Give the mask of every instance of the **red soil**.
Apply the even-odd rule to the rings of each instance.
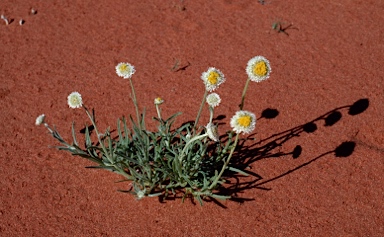
[[[0,13],[13,20],[9,26],[0,21],[1,76],[0,95],[1,115],[0,158],[0,236],[384,236],[384,180],[383,71],[384,51],[382,24],[384,5],[382,1],[328,1],[270,0],[264,6],[256,0],[112,1],[50,1],[4,0],[0,2]],[[276,109],[279,115],[270,119],[261,118],[257,121],[255,142],[248,144],[250,158],[257,149],[274,141],[281,144],[251,163],[252,171],[261,177],[240,178],[241,183],[252,181],[252,185],[235,193],[239,198],[250,199],[241,203],[232,200],[221,202],[224,207],[208,201],[202,208],[188,200],[183,205],[179,199],[160,202],[154,197],[137,201],[133,196],[115,191],[122,185],[113,183],[120,177],[106,171],[84,169],[90,162],[46,146],[58,144],[42,128],[34,125],[36,116],[45,113],[49,124],[56,125],[62,136],[69,139],[71,121],[76,121],[79,128],[88,120],[82,110],[69,109],[65,99],[71,91],[80,91],[87,106],[95,109],[100,128],[115,127],[117,118],[134,113],[128,82],[116,76],[113,66],[122,61],[131,63],[138,69],[133,78],[140,105],[147,107],[149,120],[155,113],[152,103],[155,96],[162,96],[166,102],[163,107],[165,116],[181,111],[180,123],[195,118],[204,88],[199,76],[210,66],[218,67],[228,78],[218,91],[222,99],[216,115],[226,115],[221,133],[228,129],[229,119],[236,111],[246,77],[244,69],[248,59],[261,54],[270,60],[273,72],[266,82],[250,84],[245,107],[260,117],[266,108]],[[334,149],[347,140],[351,153],[337,158]],[[292,25],[283,32],[272,30],[272,23],[281,21],[282,28]],[[187,68],[175,72],[171,70],[177,60]],[[291,152],[299,145],[302,149],[300,156],[294,159]],[[351,105],[360,100],[358,113],[351,114]],[[322,116],[336,109],[326,125]],[[36,16],[28,13],[33,6],[37,11]],[[295,136],[289,136],[283,131],[292,131]],[[208,114],[205,110],[202,121],[206,121]],[[312,120],[316,126],[304,126]],[[26,24],[18,24],[22,17]]]

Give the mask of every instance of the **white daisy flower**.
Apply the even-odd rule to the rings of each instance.
[[[130,63],[126,63],[122,62],[118,64],[117,64],[116,68],[116,72],[118,76],[123,77],[125,79],[131,78],[132,76],[135,72],[135,68]]]
[[[242,111],[237,111],[235,115],[231,118],[230,124],[233,129],[236,133],[240,133],[242,132],[244,134],[252,132],[254,130],[256,123],[256,115],[248,111],[246,111],[240,110]]]
[[[68,97],[68,104],[70,108],[80,108],[82,105],[82,98],[80,93],[76,92],[72,92]]]
[[[154,103],[155,105],[159,105],[163,103],[165,101],[160,97],[158,97],[154,99]]]
[[[43,124],[45,119],[45,115],[43,114],[39,115],[36,119],[36,122],[35,123],[37,126]]]
[[[211,106],[213,108],[219,105],[221,101],[221,100],[220,96],[216,93],[212,93],[210,94],[206,97],[206,101],[210,107]]]
[[[247,64],[246,71],[250,80],[256,82],[260,82],[269,78],[271,71],[270,63],[265,57],[261,56],[256,56],[249,60]]]
[[[219,141],[218,127],[214,125],[214,124],[210,122],[210,123],[207,124],[206,128],[208,136],[210,139],[216,142]]]
[[[206,88],[207,91],[211,92],[218,88],[225,80],[224,74],[219,70],[213,67],[210,67],[207,71],[202,73],[201,79],[204,81]]]

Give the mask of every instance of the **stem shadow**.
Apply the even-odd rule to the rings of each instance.
[[[365,111],[369,106],[369,99],[363,98],[350,105],[342,106],[334,109],[310,121],[262,139],[252,144],[255,139],[255,133],[248,136],[240,141],[231,161],[230,166],[243,171],[251,177],[251,180],[245,181],[243,176],[233,172],[226,172],[223,176],[228,182],[220,188],[219,192],[225,195],[230,195],[234,198],[229,199],[238,202],[252,201],[252,198],[240,198],[237,194],[242,193],[246,190],[255,188],[267,191],[272,189],[262,186],[268,183],[272,182],[303,168],[326,156],[333,154],[337,158],[342,158],[349,157],[355,149],[356,143],[352,141],[346,141],[340,144],[335,145],[335,149],[330,151],[325,152],[289,170],[269,179],[264,179],[263,176],[250,170],[251,165],[255,162],[265,159],[272,158],[278,158],[290,156],[294,159],[299,158],[302,154],[302,147],[299,143],[291,152],[281,152],[281,147],[289,140],[302,136],[303,134],[315,132],[323,120],[323,126],[328,127],[332,126],[342,119],[343,113],[353,116],[357,115]],[[263,111],[261,118],[269,119],[274,118],[279,114],[277,110],[267,109]]]

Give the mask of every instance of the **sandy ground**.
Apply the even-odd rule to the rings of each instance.
[[[0,236],[384,236],[384,177],[383,75],[384,49],[382,24],[384,1],[326,0],[322,1],[270,0],[263,5],[256,0],[112,1],[56,1],[2,0],[0,10],[11,22],[0,21],[0,104],[1,108],[0,151]],[[241,179],[244,187],[233,195],[246,201],[228,200],[220,205],[209,201],[202,207],[190,201],[170,200],[160,203],[156,198],[137,201],[133,196],[115,191],[122,186],[114,183],[120,177],[106,171],[84,169],[90,162],[47,147],[57,144],[42,127],[35,126],[35,118],[40,114],[46,114],[48,123],[56,125],[63,137],[70,139],[70,127],[73,120],[81,127],[87,120],[83,111],[68,109],[66,98],[71,91],[79,91],[88,107],[95,109],[102,130],[115,126],[117,118],[134,113],[128,83],[115,75],[114,67],[119,62],[131,62],[137,69],[134,80],[140,105],[147,108],[149,117],[156,114],[151,102],[157,96],[162,96],[166,102],[163,109],[166,116],[181,110],[180,122],[194,119],[200,104],[204,89],[199,76],[209,67],[218,67],[228,78],[218,91],[223,100],[216,113],[226,116],[221,132],[229,128],[229,119],[236,111],[246,77],[245,68],[247,61],[258,54],[269,58],[273,72],[266,82],[250,84],[245,109],[255,112],[258,118],[254,143],[248,145],[245,151],[253,159],[251,166],[255,176]],[[279,21],[282,27],[280,32],[272,29],[272,25]],[[176,62],[186,70],[171,71]],[[267,120],[262,111],[276,112]],[[292,153],[298,147],[303,149],[299,157]],[[37,15],[30,14],[30,8],[37,9]],[[207,119],[208,114],[205,110],[202,120]],[[21,18],[25,24],[18,25]],[[255,151],[266,151],[261,155]]]

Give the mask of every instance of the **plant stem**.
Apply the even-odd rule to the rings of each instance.
[[[83,109],[84,108],[87,115],[90,119],[93,126],[95,130],[99,144],[102,146],[103,151],[105,154],[108,160],[112,163],[113,163],[112,159],[109,157],[107,149],[105,147],[104,143],[102,141],[100,135],[99,137],[99,132],[98,130],[95,122],[92,115],[89,112],[87,108],[83,105]]]
[[[137,123],[138,123],[140,129],[142,129],[142,126],[139,113],[137,101],[134,88],[132,81],[132,80],[133,79],[129,78],[130,85],[132,90],[133,102],[135,107],[137,119]]]
[[[208,92],[206,89],[205,91],[202,102],[199,109],[194,125],[194,129],[196,132],[197,127],[201,114],[202,110],[204,106],[205,102]]]
[[[113,163],[115,163],[111,158],[109,155],[107,150],[99,135],[99,133],[95,122],[92,115],[89,112],[87,108],[83,105],[83,109],[84,108],[87,115],[90,119],[97,135],[98,140],[100,145],[101,145],[103,151],[108,160],[112,165],[115,170],[116,168],[117,173],[121,174],[122,175],[126,178],[130,180],[131,178],[126,172],[119,167],[118,167]]]
[[[44,122],[45,123],[43,123],[46,128],[47,128],[52,135],[54,132],[49,126],[48,124]]]
[[[179,157],[180,165],[181,163],[181,162],[184,156],[184,154],[187,148],[190,144],[191,143],[194,141],[205,137],[209,135],[206,132],[205,134],[199,135],[194,137],[190,140],[187,142],[182,151],[180,156]]]
[[[159,119],[162,120],[161,115],[161,109],[160,111],[159,105],[155,104],[156,109],[157,113]]]
[[[239,137],[239,133],[237,133],[234,144],[231,150],[227,160],[224,164],[220,172],[216,178],[209,187],[209,189],[211,189],[216,186],[217,183],[223,174],[229,163],[231,158],[232,158],[233,154],[238,142]],[[242,110],[244,106],[244,103],[245,97],[250,80],[250,78],[248,78],[244,87],[242,95],[241,103],[239,106],[240,110]]]
[[[223,166],[220,172],[216,178],[209,187],[208,189],[210,190],[215,187],[219,180],[223,174],[229,163],[232,156],[237,145],[237,144],[239,137],[239,133],[237,133],[234,144],[231,150],[227,160],[226,161]]]
[[[211,106],[209,106],[210,116],[209,122],[212,123],[214,112],[214,108]]]
[[[241,103],[239,106],[240,110],[243,110],[244,104],[245,96],[248,86],[248,85],[250,81],[249,77],[248,80],[246,82],[245,86],[243,90],[242,96]]]

